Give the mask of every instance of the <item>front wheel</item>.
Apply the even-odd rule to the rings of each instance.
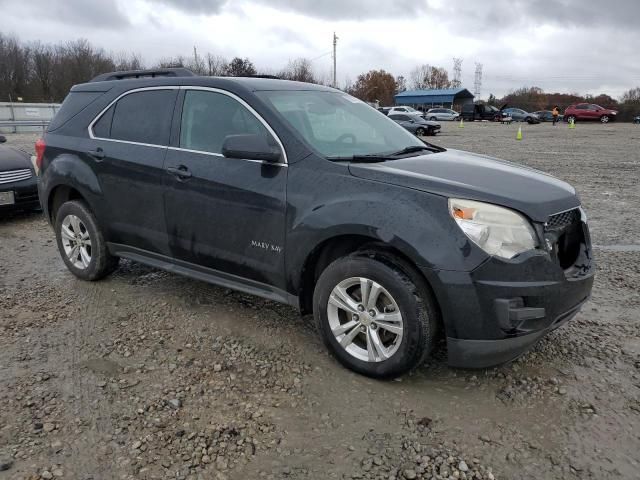
[[[418,128],[416,131],[416,135],[419,136],[425,136],[426,131],[422,128]]]
[[[566,120],[569,123],[576,123],[576,117],[572,115],[571,115],[567,117]]]
[[[609,116],[607,115],[602,115],[600,118],[600,122],[604,124],[604,123],[608,123],[610,120]]]
[[[356,254],[336,260],[324,270],[319,279],[314,294],[314,314],[318,328],[327,347],[342,364],[358,373],[377,378],[386,378],[398,376],[417,366],[432,349],[436,330],[436,308],[426,287],[420,285],[420,280],[409,275],[395,265],[399,263],[376,258],[373,254]]]
[[[84,202],[78,201],[70,201],[63,204],[56,213],[55,230],[58,248],[65,265],[74,275],[84,280],[98,280],[114,271],[118,263],[118,258],[111,255],[107,249],[106,242],[93,214]]]
[[[436,121],[437,119],[437,117],[433,116],[431,117],[430,118],[431,121]]]

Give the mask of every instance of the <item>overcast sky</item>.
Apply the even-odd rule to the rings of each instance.
[[[462,57],[462,85],[473,91],[475,62],[483,63],[482,98],[493,92],[498,97],[520,86],[537,86],[549,91],[620,95],[627,89],[640,85],[640,0],[218,0],[0,0],[0,32],[14,35],[26,41],[56,42],[84,38],[111,52],[138,52],[149,64],[163,57],[192,54],[194,45],[202,53],[209,52],[227,57],[249,57],[259,69],[275,71],[297,56],[312,59],[316,74],[330,77],[332,33],[338,34],[338,82],[355,81],[358,74],[373,69],[384,69],[396,75],[408,75],[412,68],[423,63],[445,67],[452,75],[452,57]]]

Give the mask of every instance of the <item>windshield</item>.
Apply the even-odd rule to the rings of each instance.
[[[382,155],[400,151],[408,147],[425,146],[423,142],[395,122],[360,100],[341,92],[315,91],[258,91],[257,95],[277,110],[295,130],[299,132],[310,145],[326,158],[346,157],[366,155]]]

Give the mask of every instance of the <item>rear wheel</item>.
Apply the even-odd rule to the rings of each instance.
[[[94,216],[84,202],[75,200],[64,203],[56,213],[55,230],[58,248],[65,265],[75,275],[84,280],[98,280],[112,272],[117,268],[118,258],[111,255],[108,250],[102,233]]]
[[[389,261],[359,254],[355,254],[335,261],[324,270],[319,279],[314,294],[314,314],[318,328],[327,347],[342,364],[358,373],[377,378],[386,378],[400,375],[419,365],[425,356],[431,351],[436,329],[436,310],[430,296],[420,283]]]
[[[431,121],[436,121],[437,119],[437,117],[433,116],[431,117],[430,118]]]
[[[610,117],[607,115],[602,115],[600,118],[600,122],[603,123],[608,123],[610,121]]]

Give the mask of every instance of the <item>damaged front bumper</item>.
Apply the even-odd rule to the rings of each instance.
[[[586,223],[577,220],[571,227],[564,227],[564,232],[550,231],[544,236],[550,240],[548,251],[539,250],[528,252],[510,260],[492,257],[471,272],[423,270],[434,289],[441,309],[447,337],[448,361],[451,366],[469,368],[484,368],[513,360],[525,352],[546,334],[573,318],[590,296],[595,270]]]

